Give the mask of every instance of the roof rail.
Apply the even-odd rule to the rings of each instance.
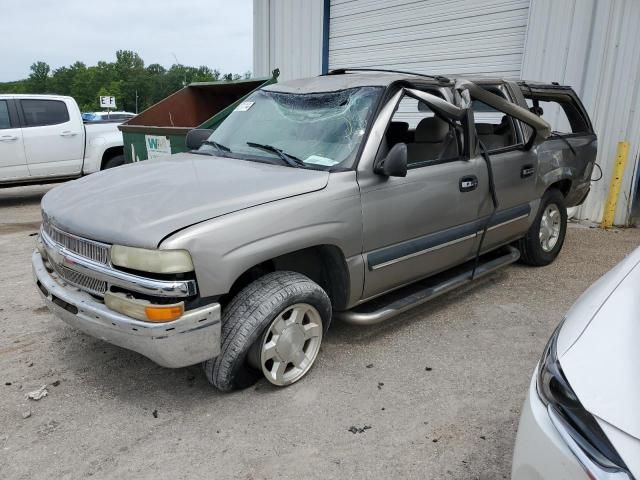
[[[373,68],[342,68],[338,69],[335,69],[328,72],[327,75],[339,75],[344,74],[350,72],[376,72],[395,73],[411,75],[428,78],[430,78],[442,83],[448,83],[452,81],[449,78],[441,75],[431,75],[413,72],[398,70],[389,69]]]

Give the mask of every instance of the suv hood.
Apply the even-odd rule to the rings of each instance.
[[[272,201],[323,189],[328,181],[328,172],[261,163],[230,158],[205,156],[186,153],[164,158],[126,165],[94,174],[59,186],[47,193],[42,200],[43,215],[62,230],[87,238],[103,242],[150,248],[156,248],[164,237],[180,229],[215,217]]]
[[[595,416],[640,441],[640,385],[640,300],[640,248],[638,248],[616,267],[602,278],[579,299],[569,312],[558,338],[559,361],[569,383],[585,408]]]

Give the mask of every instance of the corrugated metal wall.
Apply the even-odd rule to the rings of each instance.
[[[382,67],[427,73],[500,76],[515,78],[520,77],[528,14],[529,0],[332,0],[330,10],[329,68],[352,67]]]
[[[254,0],[253,20],[254,30],[253,40],[254,48],[254,75],[267,77],[276,66],[281,70],[281,80],[285,80],[320,75],[322,68],[323,0]]]
[[[637,0],[614,0],[608,1],[586,0],[532,0],[523,67],[523,78],[558,82],[572,85],[580,95],[591,117],[599,137],[598,161],[604,172],[603,180],[593,184],[591,193],[577,214],[581,218],[601,222],[618,142],[629,141],[631,145],[615,220],[616,224],[627,224],[634,192],[640,149],[640,4]]]

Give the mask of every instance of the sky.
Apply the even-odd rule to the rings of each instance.
[[[166,67],[176,63],[175,56],[181,64],[192,66],[206,65],[223,73],[243,73],[252,69],[252,0],[100,0],[0,0],[0,82],[22,79],[28,77],[30,64],[43,60],[53,69],[80,61],[93,66],[100,60],[115,61],[115,50],[124,49],[136,51],[147,64],[158,63]]]

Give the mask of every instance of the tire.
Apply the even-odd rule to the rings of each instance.
[[[280,384],[267,376],[267,380],[279,386],[286,386],[302,378],[311,368],[319,349],[320,342],[330,323],[332,311],[331,303],[325,291],[318,285],[302,274],[286,271],[279,271],[265,275],[247,286],[234,297],[225,309],[222,316],[221,349],[220,356],[202,363],[208,381],[218,389],[224,392],[245,388],[255,383],[265,372],[269,361],[260,369],[260,352],[265,350],[269,334],[276,323],[282,321],[293,322],[293,314],[285,321],[282,317],[290,311],[297,311],[300,305],[308,306],[310,314],[319,314],[321,325],[314,323],[315,330],[320,333],[315,354],[299,377]],[[304,339],[303,351],[313,340]],[[284,368],[297,369],[292,365],[286,364]],[[304,328],[301,324],[292,329]],[[311,322],[305,314],[305,321]]]
[[[124,159],[124,155],[117,155],[113,157],[112,157],[105,162],[103,166],[102,170],[104,170],[112,168],[123,165],[125,163]]]
[[[558,189],[550,189],[543,195],[538,213],[534,221],[525,237],[519,240],[518,247],[521,253],[521,262],[533,266],[546,266],[553,262],[562,248],[565,239],[567,224],[567,212],[563,194]],[[553,238],[553,236],[546,237],[550,230],[543,225],[543,217],[552,218],[546,213],[555,211],[559,214],[557,236],[554,242],[550,243],[545,243],[545,238]],[[549,220],[545,224],[550,225]]]

